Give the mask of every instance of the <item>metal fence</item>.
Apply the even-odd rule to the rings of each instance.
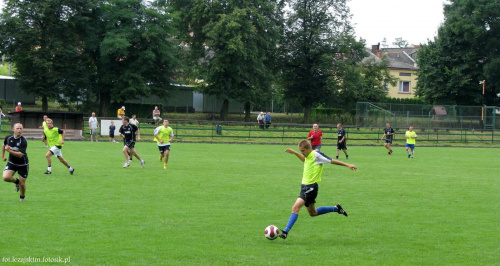
[[[255,123],[243,123],[221,122],[216,123],[204,121],[179,121],[171,120],[170,125],[174,131],[176,140],[189,141],[226,142],[275,143],[296,143],[300,140],[305,139],[311,129],[310,125],[294,124],[273,124],[268,128],[263,129]],[[415,127],[418,137],[418,142],[433,145],[448,145],[470,143],[480,143],[488,145],[496,145],[500,144],[500,132],[483,130],[465,130],[431,129]],[[372,145],[380,142],[384,132],[384,127],[371,128],[351,127],[345,127],[348,143],[355,145]],[[336,125],[322,125],[320,129],[323,131],[323,143],[326,145],[334,145],[337,140],[337,130]],[[142,140],[153,141],[153,137],[154,125],[147,123],[141,123],[140,127]],[[407,127],[394,127],[396,134],[394,137],[394,143],[403,145],[406,141],[404,137]],[[90,133],[87,123],[84,130],[86,136]]]
[[[411,125],[415,127],[421,127],[429,129],[464,129],[487,130],[495,130],[500,128],[500,120],[495,118],[500,112],[500,108],[492,106],[468,106],[446,105],[428,105],[406,104],[358,102],[356,108],[356,125],[360,127],[380,127],[388,123],[395,127],[407,127]]]

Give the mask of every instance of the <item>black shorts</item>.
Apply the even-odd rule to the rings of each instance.
[[[158,146],[160,153],[163,153],[168,150],[169,152],[170,148],[170,145],[166,145],[162,146]]]
[[[313,150],[318,150],[318,152],[321,148],[321,145],[311,145]]]
[[[312,204],[316,203],[316,201],[315,200],[318,194],[318,184],[316,183],[308,185],[301,185],[301,191],[299,195],[299,198],[303,199],[305,202],[305,206],[308,207]]]
[[[124,139],[124,146],[126,146],[130,149],[134,149],[135,145],[135,141],[129,140],[130,141],[125,141]]]
[[[338,141],[337,146],[337,150],[347,150],[346,143],[346,141],[341,142],[343,143],[339,143]]]
[[[392,139],[387,139],[386,138],[385,143],[390,144],[392,144]]]
[[[114,132],[113,134],[109,134],[110,139],[111,138],[114,138]]]
[[[15,165],[8,163],[7,164],[4,169],[4,171],[11,170],[9,171],[14,171],[14,175],[16,171],[19,175],[20,176],[25,179],[29,178],[28,177],[29,167],[29,165],[25,165],[21,166]]]

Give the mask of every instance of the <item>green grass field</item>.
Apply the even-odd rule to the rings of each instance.
[[[73,177],[59,161],[53,162],[51,175],[43,175],[46,169],[45,150],[41,141],[31,140],[29,144],[30,171],[26,201],[20,202],[13,184],[2,182],[0,188],[1,221],[0,242],[0,256],[3,262],[19,259],[60,258],[81,265],[121,264],[268,264],[297,265],[301,264],[440,265],[449,264],[492,265],[500,263],[500,198],[498,149],[448,148],[416,148],[416,159],[408,159],[401,146],[389,157],[383,147],[349,147],[350,162],[358,166],[358,171],[351,171],[345,167],[326,165],[316,206],[331,206],[340,202],[350,217],[333,213],[311,218],[304,208],[287,239],[267,240],[263,232],[267,225],[285,226],[300,188],[302,164],[294,155],[284,153],[284,148],[296,146],[173,143],[168,171],[164,170],[154,143],[137,143],[136,148],[147,162],[144,170],[135,159],[130,168],[124,169],[120,143],[66,142],[63,155],[76,170]],[[334,157],[333,146],[324,146],[322,152]]]

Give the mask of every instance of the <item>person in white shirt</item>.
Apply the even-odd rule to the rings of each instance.
[[[159,111],[158,106],[155,106],[155,109],[153,111],[153,119],[155,123],[155,126],[158,126],[159,122],[163,119],[160,116],[160,109]]]
[[[132,118],[129,119],[129,123],[137,126],[138,128],[139,126],[139,122],[136,118],[136,115],[134,114],[133,113]]]
[[[99,124],[97,119],[95,116],[95,112],[93,112],[91,118],[90,116],[89,121],[90,134],[91,142],[93,142],[94,137],[95,139],[95,141],[98,142],[98,132]]]

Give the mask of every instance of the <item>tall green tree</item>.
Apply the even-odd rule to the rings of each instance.
[[[341,92],[354,91],[348,88],[359,84],[359,72],[356,71],[356,67],[367,54],[364,48],[364,43],[355,40],[353,30],[349,23],[350,13],[345,0],[290,0],[286,17],[286,26],[284,30],[284,38],[280,46],[282,50],[281,54],[283,67],[282,75],[285,97],[289,99],[299,101],[304,108],[304,123],[309,122],[311,108],[319,104],[326,104],[326,100]]]
[[[173,38],[174,34],[171,24],[171,18],[163,1],[156,1],[148,6],[144,5],[141,0],[111,0],[107,1],[98,1],[97,8],[83,11],[87,19],[80,21],[79,28],[84,46],[84,52],[88,57],[89,66],[93,70],[90,76],[91,84],[90,90],[96,95],[99,103],[99,114],[106,116],[110,102],[123,102],[141,96],[156,95],[160,97],[165,97],[171,87],[171,82],[175,75],[178,63],[177,56],[178,42]]]
[[[246,120],[250,119],[250,109],[252,104],[265,100],[270,94],[273,77],[273,57],[279,37],[279,11],[275,0],[251,0],[247,1],[229,0],[216,0],[212,1],[202,0],[187,1],[183,0],[170,0],[169,3],[177,18],[177,24],[180,33],[178,37],[188,46],[191,65],[195,67],[197,76],[184,78],[193,79],[198,78],[203,79],[206,85],[202,87],[202,91],[210,95],[214,95],[223,102],[220,114],[222,120],[226,120],[230,101],[239,101],[245,104],[246,114]]]
[[[48,98],[62,99],[67,86],[76,82],[79,77],[65,75],[70,69],[74,69],[74,62],[80,59],[80,45],[78,41],[78,36],[74,34],[74,24],[70,23],[78,8],[82,8],[82,2],[74,0],[56,0],[38,1],[28,0],[26,1],[7,1],[0,18],[0,49],[16,66],[14,74],[18,80],[20,88],[26,92],[40,97],[42,101],[42,110],[48,111]]]
[[[483,104],[482,86],[478,82],[486,79],[486,94],[483,102],[488,105],[499,105],[500,101],[497,95],[500,91],[500,0],[453,0],[444,6],[445,21],[438,31],[438,36],[421,47],[418,53],[418,61],[419,67],[418,74],[419,80],[416,95],[422,97],[431,103],[442,104],[477,105]]]

